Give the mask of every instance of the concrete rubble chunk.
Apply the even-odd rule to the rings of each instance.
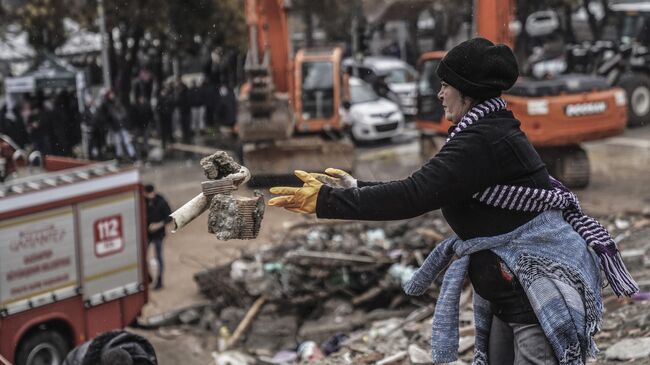
[[[411,364],[433,364],[429,351],[427,351],[414,344],[410,344],[408,348],[408,353]]]
[[[214,360],[214,365],[253,365],[257,363],[255,359],[251,356],[239,351],[228,351],[220,353],[214,352],[213,351],[212,356]]]
[[[220,179],[228,175],[235,173],[240,170],[241,166],[231,157],[224,151],[218,151],[213,154],[205,157],[200,160],[200,164],[206,177],[211,180],[215,180]]]
[[[464,336],[459,339],[459,348],[458,353],[462,354],[473,348],[474,348],[475,340],[474,336]]]
[[[616,343],[607,349],[605,355],[606,359],[611,360],[618,360],[625,361],[639,359],[647,359],[650,355],[650,337],[645,337],[641,338],[632,338],[625,339]]]
[[[198,310],[193,308],[188,310],[187,310],[179,314],[179,319],[181,323],[186,324],[195,323],[199,321],[201,317],[201,316]]]
[[[208,222],[208,229],[209,233],[213,233],[219,240],[240,239],[252,239],[256,237],[260,229],[265,207],[263,195],[256,191],[254,198],[217,194],[213,196],[209,209]]]

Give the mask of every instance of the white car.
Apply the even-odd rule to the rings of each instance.
[[[370,85],[360,79],[352,76],[349,80],[350,94],[350,104],[348,109],[342,109],[343,121],[350,126],[352,138],[356,141],[374,141],[392,138],[403,133],[404,129],[404,116],[396,103],[384,98],[379,97]]]
[[[409,117],[414,117],[417,113],[417,81],[418,75],[416,70],[407,63],[397,58],[382,56],[368,56],[363,59],[360,70],[367,77],[368,71],[375,75],[370,77],[381,77],[392,93],[396,94],[403,114]],[[344,66],[351,66],[355,63],[349,58],[344,61]]]

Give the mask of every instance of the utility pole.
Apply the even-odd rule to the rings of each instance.
[[[350,2],[351,9],[353,16],[351,22],[352,48],[352,58],[354,61],[354,65],[352,69],[353,76],[359,77],[359,73],[358,68],[363,60],[363,54],[360,48],[361,42],[360,36],[363,36],[359,32],[359,28],[361,21],[360,17],[362,12],[361,4],[359,0],[354,0]]]
[[[101,37],[102,47],[101,54],[102,52],[102,60],[103,82],[105,88],[110,89],[112,86],[110,72],[110,65],[108,51],[108,39],[106,27],[106,22],[104,8],[103,4],[103,0],[97,0],[97,7]]]

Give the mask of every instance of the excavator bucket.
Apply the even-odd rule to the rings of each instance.
[[[248,100],[244,100],[240,108],[238,108],[238,134],[241,142],[271,141],[278,140],[285,140],[291,137],[294,129],[294,124],[288,98],[277,96],[267,102],[272,106],[265,114],[259,113],[260,103]]]

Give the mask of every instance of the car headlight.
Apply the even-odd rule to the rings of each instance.
[[[627,104],[627,98],[625,90],[616,90],[614,94],[615,100],[615,104],[618,106],[623,106]]]
[[[532,100],[527,102],[527,111],[529,115],[545,115],[549,113],[549,110],[548,101],[544,99],[540,100]]]

